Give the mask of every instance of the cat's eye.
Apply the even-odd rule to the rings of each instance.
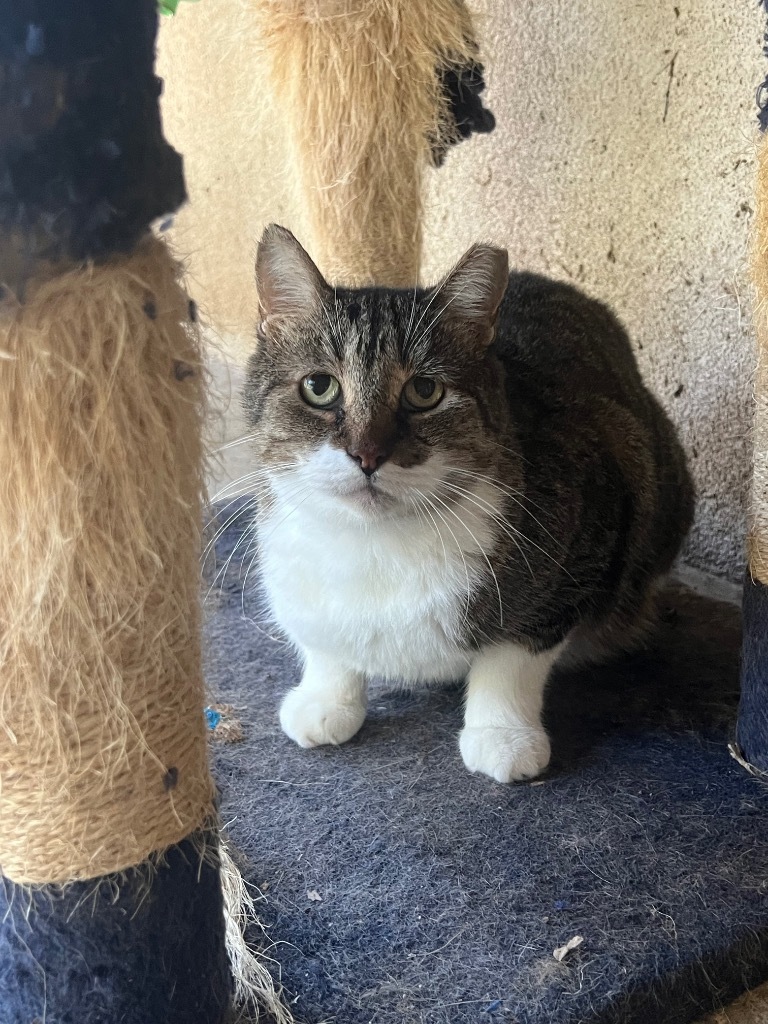
[[[326,408],[334,404],[341,394],[341,387],[337,378],[329,374],[323,373],[313,373],[303,378],[300,384],[300,393],[306,403],[317,408]]]
[[[410,379],[404,386],[402,394],[402,403],[409,409],[417,411],[425,411],[436,407],[443,398],[445,391],[444,385],[433,378],[425,376],[417,376]]]

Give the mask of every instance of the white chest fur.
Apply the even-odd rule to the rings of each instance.
[[[470,660],[460,641],[469,599],[489,570],[483,552],[490,553],[494,539],[493,520],[471,508],[457,509],[458,519],[443,510],[444,521],[425,515],[370,522],[331,515],[308,500],[292,509],[279,506],[260,528],[262,578],[275,620],[293,642],[303,649],[331,656],[334,660],[363,673],[411,682],[460,678],[466,674]]]

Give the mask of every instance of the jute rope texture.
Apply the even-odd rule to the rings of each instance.
[[[287,131],[292,150],[292,163],[302,207],[309,217],[307,247],[329,281],[351,285],[413,286],[418,280],[421,253],[424,173],[430,161],[431,141],[451,134],[447,104],[436,70],[451,62],[471,59],[473,28],[464,3],[448,0],[253,0],[259,14],[261,38],[271,63],[269,79],[277,112]]]
[[[133,255],[27,282],[22,293],[4,288],[0,303],[0,871],[18,883],[66,882],[121,870],[182,839],[211,815],[212,789],[207,763],[199,641],[199,547],[202,481],[201,427],[203,392],[199,341],[175,263],[162,242],[148,238]]]

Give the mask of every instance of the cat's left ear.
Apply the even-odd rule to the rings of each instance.
[[[509,281],[508,255],[506,250],[483,244],[474,244],[464,255],[435,290],[442,309],[441,316],[447,320],[470,328],[474,337],[487,346],[492,341],[498,311]]]
[[[267,328],[270,323],[306,321],[319,314],[321,305],[330,292],[330,288],[311,258],[291,232],[275,223],[265,229],[258,246],[256,262],[256,279],[262,325]]]

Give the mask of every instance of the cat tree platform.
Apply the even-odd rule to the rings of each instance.
[[[280,732],[277,713],[282,694],[296,681],[297,665],[288,647],[271,638],[252,572],[242,587],[249,563],[243,516],[228,527],[218,545],[218,570],[235,553],[207,601],[208,680],[215,699],[232,704],[245,738],[235,744],[212,741],[223,819],[247,860],[246,875],[265,895],[259,911],[272,945],[269,951],[298,1021],[309,1024],[332,1020],[350,1024],[460,1024],[487,1021],[523,1024],[675,1024],[694,1020],[768,978],[768,787],[734,760],[728,750],[738,702],[739,608],[674,586],[663,595],[664,620],[655,650],[622,663],[557,677],[548,695],[547,720],[553,740],[553,767],[535,782],[505,787],[466,773],[458,752],[460,689],[407,694],[383,684],[372,688],[369,718],[359,735],[344,747],[300,750]],[[582,940],[558,959],[553,953],[578,937]]]

